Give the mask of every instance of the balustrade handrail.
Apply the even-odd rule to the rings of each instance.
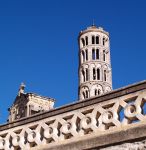
[[[20,148],[23,149],[30,149],[41,145],[50,144],[50,145],[71,139],[75,139],[86,136],[90,135],[99,136],[99,135],[110,131],[111,132],[118,129],[123,129],[123,127],[130,128],[130,124],[134,125],[146,121],[146,81],[144,81],[139,83],[116,90],[113,91],[101,96],[88,99],[84,101],[81,101],[67,105],[45,112],[26,118],[23,118],[19,120],[5,124],[0,126],[0,149],[4,149],[8,150]]]

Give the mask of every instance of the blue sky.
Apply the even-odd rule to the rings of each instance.
[[[0,1],[0,123],[5,123],[8,115],[7,108],[11,106],[17,94],[20,83],[23,82],[26,84],[26,92],[33,92],[42,95],[52,97],[56,99],[55,108],[76,101],[78,96],[78,46],[77,37],[79,32],[92,24],[93,17],[97,26],[101,26],[110,33],[111,47],[111,55],[113,78],[113,88],[116,89],[146,79],[146,0],[103,0],[105,1],[97,0],[71,0],[73,1],[65,0],[31,0],[19,1],[12,0]]]

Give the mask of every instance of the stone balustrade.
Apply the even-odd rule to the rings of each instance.
[[[81,141],[85,139],[92,139],[92,137],[99,137],[103,135],[109,136],[108,134],[116,132],[121,131],[140,126],[142,124],[146,124],[146,81],[140,83],[123,88],[106,94],[99,97],[91,98],[87,100],[68,105],[52,110],[48,112],[38,114],[31,117],[22,119],[11,123],[0,126],[0,150],[16,150],[23,149],[21,150],[36,149],[41,149],[41,147],[51,148],[57,145],[64,145],[68,143],[74,143],[79,140]]]

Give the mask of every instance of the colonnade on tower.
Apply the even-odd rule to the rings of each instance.
[[[78,39],[79,47],[79,91],[78,89],[79,96],[79,100],[83,100],[92,97],[96,96],[101,95],[112,90],[112,73],[111,69],[110,52],[110,46],[109,33],[103,30],[103,28],[92,25],[93,26],[89,27],[85,30],[80,32],[79,35]]]

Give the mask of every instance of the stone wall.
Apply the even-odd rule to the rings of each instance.
[[[97,149],[95,150],[146,150],[146,139],[141,141],[135,142],[133,142],[127,143],[128,142],[114,146],[110,146],[105,148]]]

